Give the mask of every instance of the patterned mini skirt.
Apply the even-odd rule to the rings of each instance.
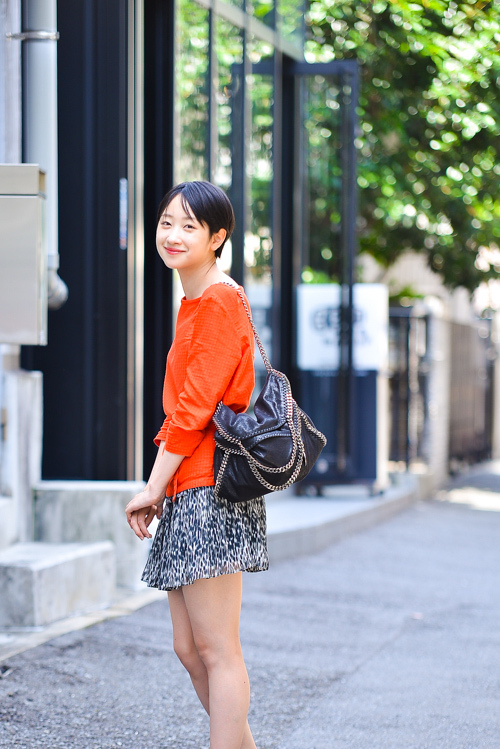
[[[148,586],[168,591],[190,584],[199,579],[216,577],[241,571],[254,572],[267,570],[269,566],[266,537],[266,516],[265,499],[259,498],[247,502],[233,503],[214,497],[213,486],[193,488],[180,492],[173,503],[171,498],[166,499],[142,578]]]

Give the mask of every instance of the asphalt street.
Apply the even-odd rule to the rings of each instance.
[[[241,636],[252,685],[250,720],[259,749],[500,749],[500,475],[478,472],[432,501],[419,503],[387,522],[339,542],[316,555],[274,564],[270,572],[245,576]],[[189,679],[171,650],[171,630],[166,598],[126,616],[66,635],[14,657],[0,665],[0,747],[59,749],[208,749],[208,722],[192,691]]]

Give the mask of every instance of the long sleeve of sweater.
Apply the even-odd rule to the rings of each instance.
[[[177,405],[167,424],[165,438],[165,449],[173,453],[190,456],[202,440],[206,429],[211,420],[217,404],[223,397],[234,375],[242,356],[242,337],[238,320],[234,315],[233,304],[227,305],[219,296],[208,295],[200,300],[193,326],[191,339],[187,355],[186,373],[183,388],[179,396]],[[241,305],[240,299],[235,300]]]

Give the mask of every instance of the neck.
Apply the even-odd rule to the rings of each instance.
[[[185,271],[179,271],[179,275],[186,299],[189,300],[199,298],[208,287],[216,283],[225,279],[225,275],[220,270],[216,262],[206,268],[197,270],[193,272]]]

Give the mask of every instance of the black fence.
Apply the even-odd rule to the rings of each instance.
[[[390,422],[389,460],[398,463],[404,463],[407,468],[412,460],[426,461],[427,455],[428,408],[429,404],[428,391],[428,376],[429,370],[428,355],[428,317],[415,315],[413,308],[391,307],[389,315],[389,376]]]
[[[429,381],[431,354],[429,347],[430,317],[416,315],[413,308],[390,308],[389,325],[389,381],[390,403],[390,435],[389,460],[407,467],[414,461],[427,463],[429,459],[429,410],[430,406]],[[473,463],[490,457],[492,448],[493,398],[493,372],[495,352],[491,339],[491,320],[485,319],[468,324],[450,323],[450,358],[449,451],[450,470],[464,463]]]

